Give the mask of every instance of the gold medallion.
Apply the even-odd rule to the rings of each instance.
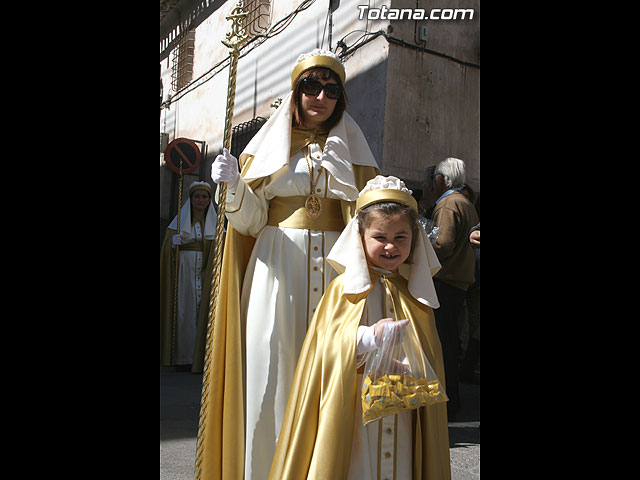
[[[315,219],[321,215],[322,209],[322,205],[319,197],[315,193],[318,182],[322,173],[323,167],[319,166],[318,174],[314,182],[313,169],[313,163],[310,159],[309,147],[307,147],[305,158],[310,179],[310,193],[305,202],[305,207],[307,214],[310,218]]]
[[[307,214],[310,218],[315,219],[319,217],[322,211],[322,207],[321,202],[319,197],[313,193],[307,197],[305,204]]]

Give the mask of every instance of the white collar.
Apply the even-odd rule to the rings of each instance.
[[[355,180],[352,164],[379,167],[360,128],[350,115],[345,111],[340,121],[329,132],[320,164],[331,174],[328,186],[329,190],[342,200],[353,201],[357,198],[359,192],[355,184]],[[281,103],[281,105],[249,143],[241,155],[241,161],[243,156],[253,155],[254,159],[242,176],[245,181],[269,176],[288,164],[290,156],[290,152],[292,116],[291,91]]]
[[[210,204],[206,215],[204,229],[204,239],[211,240],[215,238],[217,225],[217,214],[212,200]],[[190,198],[188,199],[181,209],[180,216],[180,228],[181,232],[190,233],[192,227],[191,204]],[[177,214],[167,228],[177,231]]]

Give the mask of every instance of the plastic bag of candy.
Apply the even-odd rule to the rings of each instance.
[[[386,416],[428,405],[447,401],[448,399],[442,385],[422,350],[415,327],[408,319],[385,323],[381,346],[376,351],[370,353],[364,371],[361,395],[364,425]]]

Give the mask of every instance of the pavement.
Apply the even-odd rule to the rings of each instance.
[[[460,382],[459,386],[461,409],[453,421],[449,422],[451,473],[452,480],[480,480],[480,386]]]
[[[200,405],[202,375],[189,372],[181,372],[171,367],[161,367],[160,372],[160,480],[193,480],[196,443]],[[454,422],[449,422],[450,450],[452,480],[480,480],[480,386],[462,383],[459,385],[462,407]]]

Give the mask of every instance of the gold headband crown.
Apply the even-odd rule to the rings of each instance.
[[[366,207],[376,203],[392,202],[401,204],[407,206],[418,213],[417,202],[413,196],[411,190],[407,189],[404,183],[396,177],[391,176],[387,177],[378,174],[374,179],[370,180],[360,194],[356,202],[356,214]]]
[[[208,192],[210,196],[211,194],[211,187],[209,183],[202,181],[204,182],[193,182],[190,187],[189,192],[189,196],[193,193],[198,190],[204,190]]]
[[[341,83],[344,86],[346,75],[344,67],[337,56],[330,51],[315,49],[308,54],[304,54],[298,57],[296,66],[294,68],[291,77],[291,88],[293,89],[297,80],[303,72],[313,68],[325,68],[329,69],[338,75]]]

